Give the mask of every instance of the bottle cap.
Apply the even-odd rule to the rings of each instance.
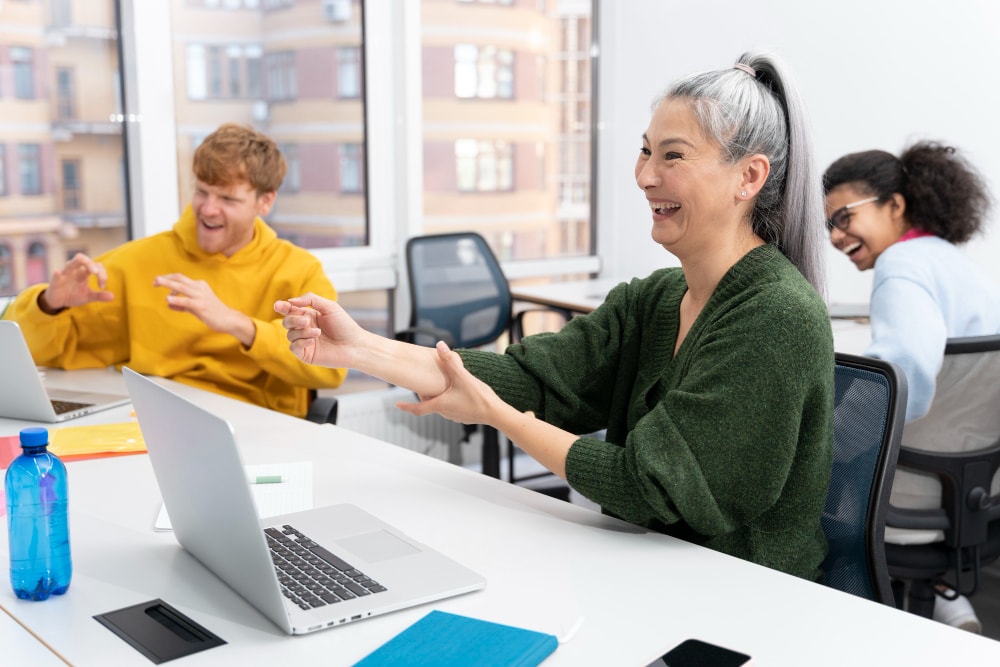
[[[35,447],[45,445],[49,442],[48,430],[44,427],[32,427],[20,430],[20,440],[22,447],[27,446]]]

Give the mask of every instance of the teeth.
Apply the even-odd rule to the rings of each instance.
[[[652,211],[656,212],[664,210],[675,209],[680,208],[680,203],[671,203],[663,204],[665,203],[648,202],[650,207]]]
[[[843,253],[849,254],[861,247],[862,244],[859,242],[854,243],[841,249]]]

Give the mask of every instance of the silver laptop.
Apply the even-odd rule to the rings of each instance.
[[[149,378],[124,367],[123,372],[159,487],[179,544],[288,634],[302,634],[484,588],[485,578],[415,540],[352,504],[340,504],[260,520],[257,513],[232,425],[191,402]],[[282,572],[293,561],[305,561],[306,575]],[[319,584],[329,589],[317,592]]]
[[[74,391],[47,388],[33,360],[20,328],[16,321],[0,320],[0,376],[4,377],[0,385],[0,417],[46,422],[59,422],[128,403],[130,398],[124,394],[118,395],[102,393]]]

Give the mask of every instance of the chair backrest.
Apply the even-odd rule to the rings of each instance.
[[[406,258],[411,299],[410,342],[432,347],[440,337],[422,330],[446,331],[450,334],[452,346],[458,348],[478,347],[494,341],[510,327],[512,302],[509,286],[497,259],[482,236],[473,231],[412,237],[406,243]]]
[[[905,378],[898,367],[883,360],[837,353],[835,370],[834,431],[834,458],[822,524],[830,548],[823,567],[826,585],[878,602],[895,606],[885,557],[884,536],[889,497],[905,414],[907,392]]]
[[[942,542],[951,549],[988,547],[994,555],[1000,548],[989,535],[1000,517],[1000,359],[1000,335],[949,339],[936,381],[934,398],[926,415],[909,423],[903,433],[898,470],[891,497],[892,542],[905,545]],[[893,565],[898,568],[907,554],[896,549]],[[961,561],[961,554],[956,551],[956,567]]]
[[[924,416],[907,424],[902,437],[902,450],[915,450],[940,453],[957,453],[984,450],[997,444],[1000,439],[1000,335],[948,339],[941,368],[936,378],[934,398],[928,411]],[[942,486],[937,475],[901,465],[894,482],[891,503],[895,508],[932,509],[942,507]],[[991,496],[1000,493],[1000,476],[995,476],[990,483]]]

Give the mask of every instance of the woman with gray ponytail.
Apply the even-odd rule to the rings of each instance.
[[[733,67],[690,77],[676,84],[655,105],[638,154],[634,177],[650,206],[653,240],[680,259],[681,267],[661,269],[617,286],[594,313],[572,319],[560,332],[527,337],[501,354],[479,350],[428,349],[390,340],[362,330],[336,303],[310,295],[278,302],[293,350],[306,363],[352,367],[415,391],[422,401],[398,406],[416,415],[436,412],[456,421],[492,425],[584,496],[619,518],[804,578],[818,580],[826,546],[820,523],[832,459],[833,352],[829,318],[820,293],[819,187],[810,168],[810,152],[796,96],[782,69],[771,57],[746,55]],[[605,430],[605,438],[576,435]]]

